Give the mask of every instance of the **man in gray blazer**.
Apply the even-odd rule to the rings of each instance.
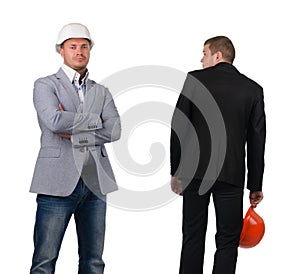
[[[34,230],[34,251],[30,273],[54,273],[56,262],[65,231],[70,219],[74,215],[78,239],[79,251],[79,274],[99,274],[104,272],[104,263],[102,258],[105,230],[106,194],[118,189],[104,144],[118,140],[121,132],[120,119],[111,94],[107,88],[89,79],[87,67],[90,55],[90,51],[94,43],[87,28],[83,25],[78,23],[71,23],[63,27],[59,33],[56,45],[56,51],[63,57],[64,63],[57,73],[37,80],[34,84],[34,103],[41,132],[41,146],[35,168],[30,191],[37,194],[37,205],[36,220]]]

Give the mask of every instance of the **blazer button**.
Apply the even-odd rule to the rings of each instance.
[[[80,152],[85,152],[85,149],[84,148],[80,148]]]

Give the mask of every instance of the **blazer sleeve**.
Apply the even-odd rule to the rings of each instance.
[[[170,166],[171,172],[170,172],[172,176],[178,176],[179,171],[178,169],[180,164],[182,153],[184,135],[189,131],[187,122],[182,120],[182,115],[186,116],[191,121],[191,114],[192,106],[191,101],[184,95],[190,94],[193,88],[193,82],[191,78],[192,76],[188,74],[185,81],[183,88],[178,98],[174,112],[172,118],[171,125],[170,148]]]
[[[261,88],[258,93],[253,105],[251,113],[247,133],[247,174],[247,187],[251,192],[256,191],[261,191],[262,187],[264,168],[264,155],[265,151],[266,129],[266,118],[264,108],[264,102],[263,89]]]
[[[34,86],[33,99],[34,105],[38,115],[39,119],[43,124],[47,128],[54,133],[72,134],[84,131],[89,131],[98,129],[102,128],[102,122],[98,113],[84,113],[65,111],[60,111],[58,107],[59,103],[60,103],[55,92],[55,86],[46,78],[42,78],[35,81]]]
[[[92,131],[81,132],[77,134],[72,135],[72,142],[74,147],[86,146],[101,145],[108,142],[112,142],[118,140],[121,135],[121,124],[119,115],[112,96],[108,89],[105,89],[105,95],[104,106],[101,115],[100,115],[102,123],[102,127],[96,129]],[[81,141],[84,140],[84,142]]]

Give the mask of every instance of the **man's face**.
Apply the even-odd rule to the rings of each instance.
[[[64,64],[65,64],[73,69],[79,73],[83,73],[86,69],[86,67],[89,61],[90,55],[90,45],[88,40],[87,39],[79,38],[72,38],[65,41],[61,49],[60,48],[60,53],[64,60]]]
[[[217,64],[217,53],[216,53],[212,55],[210,49],[209,50],[209,45],[204,45],[203,52],[203,56],[201,60],[203,68],[205,68],[213,66]]]

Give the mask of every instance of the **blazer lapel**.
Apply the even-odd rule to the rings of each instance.
[[[58,72],[56,74],[57,79],[59,80],[64,87],[65,90],[67,94],[71,99],[75,107],[75,108],[77,112],[80,104],[80,100],[78,95],[74,89],[73,85],[72,84],[65,73],[64,73],[62,69],[60,68]]]
[[[86,88],[86,92],[83,107],[83,112],[86,113],[91,111],[94,104],[95,104],[96,90],[95,84],[90,80],[88,80],[87,83]]]

